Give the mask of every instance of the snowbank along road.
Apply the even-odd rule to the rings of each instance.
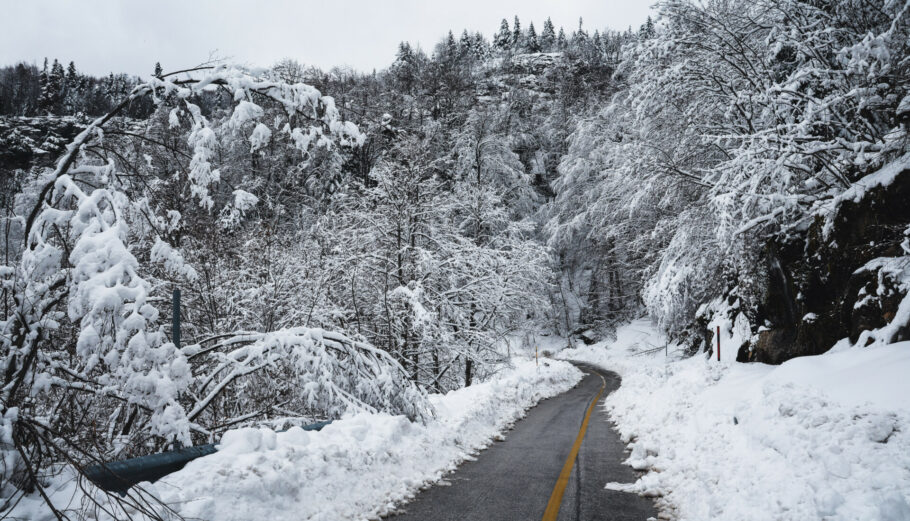
[[[636,473],[623,463],[625,446],[612,428],[602,404],[605,397],[620,386],[620,378],[617,374],[589,365],[580,365],[586,375],[576,387],[560,395],[541,402],[507,434],[505,440],[482,452],[475,461],[465,463],[444,482],[422,492],[388,521],[514,521],[539,520],[548,521],[645,520],[656,515],[652,502],[633,494],[604,489],[607,482],[633,482]]]

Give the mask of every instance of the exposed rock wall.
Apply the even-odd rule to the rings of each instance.
[[[835,208],[833,217],[818,216],[804,235],[770,243],[765,250],[765,266],[768,282],[765,296],[757,311],[754,324],[761,327],[753,341],[739,350],[738,360],[763,362],[777,364],[794,357],[824,353],[841,339],[848,338],[854,343],[858,341],[862,332],[884,327],[897,318],[898,307],[907,293],[905,285],[885,261],[898,260],[907,254],[902,247],[910,222],[910,168],[904,167],[890,183],[871,188],[858,197],[841,201]],[[910,338],[910,325],[897,324],[895,341]]]

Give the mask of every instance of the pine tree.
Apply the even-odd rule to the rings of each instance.
[[[49,84],[48,58],[44,59],[43,67],[39,75],[39,82],[40,92],[38,102],[38,108],[40,113],[46,115],[50,113],[53,100]]]
[[[498,51],[508,51],[511,47],[511,41],[512,37],[507,19],[502,19],[500,29],[494,38],[493,46]]]
[[[62,86],[65,76],[65,72],[63,67],[61,63],[56,59],[55,59],[51,68],[49,77],[49,81],[57,83]]]
[[[116,93],[115,90],[115,81],[114,74],[111,72],[106,80],[104,88],[104,93],[107,98],[112,101],[115,97]]]
[[[652,19],[648,15],[646,22],[641,27],[639,33],[642,39],[647,39],[651,38],[655,36],[655,31]]]
[[[410,95],[416,90],[419,77],[419,70],[418,55],[408,42],[403,41],[399,45],[396,55],[396,59],[391,68],[392,75],[397,81],[402,91]]]
[[[489,47],[482,33],[478,32],[474,35],[472,46],[472,52],[474,57],[479,60],[483,60],[487,58],[489,51]]]
[[[445,43],[445,50],[449,57],[457,56],[458,52],[458,45],[455,39],[453,32],[450,30],[447,35]]]
[[[604,51],[603,46],[603,42],[599,31],[596,30],[592,39],[592,49],[595,56],[598,61],[602,56]]]
[[[589,45],[589,41],[588,34],[584,31],[583,26],[583,20],[580,16],[579,21],[578,30],[573,34],[572,43],[573,47],[578,51],[585,52]]]
[[[536,32],[532,21],[529,26],[526,38],[525,47],[527,51],[533,53],[540,52],[540,46]]]
[[[73,61],[70,61],[67,68],[66,77],[66,81],[68,85],[76,85],[78,78],[78,73]]]
[[[39,102],[40,110],[46,115],[57,114],[61,111],[64,94],[65,73],[62,65],[55,59],[49,71],[47,71],[47,59],[45,59],[45,64],[39,79],[42,86]]]
[[[472,39],[466,28],[464,29],[459,41],[459,55],[463,56],[472,55]]]
[[[81,83],[78,72],[72,60],[68,65],[64,85],[64,109],[67,114],[75,114],[83,96],[79,88]]]
[[[154,69],[154,76],[157,78],[162,78],[163,72],[162,66],[161,66],[160,62],[156,62]]]
[[[404,41],[399,43],[398,50],[396,54],[396,58],[395,62],[393,66],[400,64],[407,64],[413,61],[413,52],[412,48],[408,42]]]
[[[555,28],[549,16],[544,23],[540,38],[540,46],[544,52],[548,52],[552,50],[556,42]]]
[[[557,41],[556,45],[559,50],[562,51],[566,50],[568,46],[568,42],[563,28],[561,27],[558,34]]]
[[[522,33],[518,16],[517,15],[514,17],[514,21],[512,33],[512,44],[513,48],[518,49],[522,48],[523,40]]]

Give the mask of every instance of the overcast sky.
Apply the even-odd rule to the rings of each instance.
[[[160,0],[140,1],[96,0],[7,0],[0,7],[4,20],[0,38],[0,65],[24,61],[40,64],[45,56],[67,62],[74,60],[79,70],[96,75],[118,72],[148,75],[159,60],[167,72],[204,62],[212,54],[248,65],[267,66],[286,56],[324,68],[346,64],[362,71],[385,68],[392,62],[398,41],[407,40],[429,50],[451,28],[458,36],[462,29],[479,30],[489,37],[498,29],[501,18],[518,15],[524,28],[533,21],[538,32],[547,16],[569,33],[577,27],[579,15],[589,33],[596,29],[638,27],[648,15],[653,0],[449,0],[441,1],[391,0],[280,1],[276,0]]]

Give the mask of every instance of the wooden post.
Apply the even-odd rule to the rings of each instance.
[[[535,345],[535,358],[536,366],[540,367],[539,366],[539,359],[538,350],[538,346]]]
[[[719,363],[721,359],[721,353],[720,332],[720,327],[718,324],[717,329],[717,360]]]

